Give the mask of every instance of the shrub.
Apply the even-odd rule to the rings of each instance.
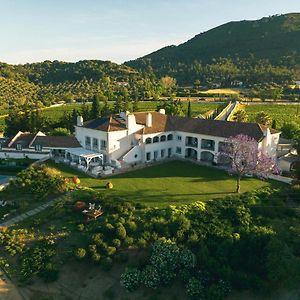
[[[86,250],[83,248],[79,248],[75,250],[75,254],[76,258],[81,259],[83,259],[86,255]]]
[[[142,238],[139,238],[137,242],[138,247],[141,248],[146,248],[147,244],[146,240]]]
[[[93,252],[92,256],[92,260],[95,262],[99,262],[101,259],[101,255],[99,253],[95,252]]]
[[[139,270],[135,269],[127,269],[121,276],[121,285],[129,291],[131,292],[134,291],[139,288],[139,287],[141,283],[141,273]]]
[[[65,191],[68,187],[65,182],[64,179],[56,169],[50,168],[43,165],[35,165],[24,170],[17,174],[16,178],[10,182],[9,188],[15,188],[23,192],[31,194],[39,198],[43,198],[51,194],[60,193]]]
[[[124,242],[126,246],[132,246],[134,242],[134,239],[131,237],[126,237]]]
[[[84,231],[85,227],[85,225],[83,224],[78,224],[77,226],[77,230],[81,232]]]
[[[132,221],[128,221],[125,223],[126,231],[127,229],[130,233],[134,233],[136,231],[137,227],[136,223]]]
[[[126,231],[125,227],[120,223],[119,222],[116,229],[116,233],[117,237],[123,240],[125,239],[127,234]]]
[[[110,246],[106,248],[106,251],[109,256],[113,255],[114,253],[115,255],[116,249],[117,248],[113,247]]]
[[[186,291],[187,295],[193,299],[202,300],[200,299],[205,299],[205,293],[204,288],[202,284],[199,280],[195,278],[191,278],[186,286]]]
[[[112,243],[114,247],[115,246],[117,248],[119,248],[121,245],[121,241],[118,239],[113,239]]]

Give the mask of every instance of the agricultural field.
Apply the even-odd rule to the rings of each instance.
[[[249,121],[251,122],[255,122],[255,117],[258,113],[263,111],[264,112],[268,114],[271,118],[277,122],[277,127],[279,128],[286,122],[293,122],[300,123],[300,105],[295,105],[275,104],[259,104],[255,105],[247,105],[245,106],[245,110],[247,114],[249,117]]]

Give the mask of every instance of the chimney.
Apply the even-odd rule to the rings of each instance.
[[[129,132],[133,132],[136,128],[136,119],[134,115],[135,114],[128,114],[126,120],[126,126]]]
[[[165,114],[165,109],[159,109],[159,113],[162,114],[166,115]]]
[[[148,127],[152,127],[152,115],[149,111],[149,113],[147,113],[146,120],[146,126]]]
[[[81,116],[77,116],[77,126],[81,127],[82,125],[83,127],[83,117]]]

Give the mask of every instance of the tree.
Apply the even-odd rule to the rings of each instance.
[[[187,116],[188,117],[192,117],[191,103],[190,100],[188,103]]]
[[[83,120],[88,120],[90,117],[90,110],[87,104],[84,102],[82,105],[81,110],[81,114],[83,118]]]
[[[244,110],[240,110],[236,111],[233,115],[233,121],[238,122],[247,122],[248,118],[248,116]]]
[[[100,99],[99,95],[95,95],[93,98],[91,112],[91,118],[94,119],[98,118],[100,116],[101,110],[100,103]]]
[[[165,76],[160,79],[160,84],[165,92],[165,93],[170,94],[172,90],[176,85],[176,79],[169,76]]]
[[[178,116],[183,116],[184,114],[182,103],[180,100],[173,100],[169,99],[168,101],[164,101],[160,103],[157,107],[157,111],[158,110],[162,108],[165,109],[167,115]]]
[[[111,110],[107,100],[106,101],[105,99],[104,104],[101,110],[101,116],[105,117],[110,115],[111,114]]]
[[[220,162],[224,159],[230,163],[230,172],[234,173],[237,177],[236,188],[236,192],[239,193],[240,191],[240,186],[241,178],[246,175],[254,175],[263,178],[267,178],[270,174],[274,173],[278,173],[278,169],[276,163],[274,159],[261,152],[258,148],[258,144],[256,140],[246,135],[240,134],[239,135],[226,139],[222,151],[219,155]]]
[[[272,119],[269,115],[264,112],[261,112],[257,114],[255,118],[255,121],[260,124],[265,125],[266,125],[266,126],[271,124],[272,120]]]
[[[300,134],[300,127],[297,123],[293,122],[289,122],[291,123],[284,123],[282,127],[281,128],[282,135],[284,138],[291,139],[297,139]]]
[[[53,136],[70,136],[71,134],[70,130],[66,128],[59,127],[54,129],[49,133]]]

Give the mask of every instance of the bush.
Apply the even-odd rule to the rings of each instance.
[[[60,172],[55,169],[47,167],[43,165],[35,165],[24,170],[17,174],[16,178],[10,182],[10,184],[8,188],[17,189],[25,193],[29,193],[39,198],[44,198],[50,194],[61,193],[66,191],[68,187],[60,173]]]
[[[79,248],[75,250],[75,254],[76,258],[81,259],[83,259],[86,255],[86,250],[83,248]]]
[[[127,269],[121,276],[121,285],[129,291],[131,292],[137,290],[139,287],[141,283],[141,274],[139,270],[135,269]]]
[[[111,255],[115,254],[116,250],[116,249],[117,248],[113,247],[110,246],[106,248],[107,255],[111,256]]]
[[[99,262],[101,259],[101,255],[99,253],[95,252],[93,252],[92,256],[92,260],[95,262]]]
[[[78,224],[77,226],[77,230],[81,232],[84,231],[85,227],[85,225],[83,224]]]
[[[138,247],[141,248],[146,248],[147,244],[146,240],[142,238],[139,238],[137,242]]]
[[[199,280],[195,278],[191,278],[186,286],[186,291],[187,295],[193,299],[202,300],[200,299],[205,299],[205,293],[204,288],[202,284]]]
[[[131,237],[126,237],[124,242],[127,247],[128,245],[128,247],[133,245],[134,241],[135,240]]]
[[[121,245],[121,241],[118,239],[113,239],[112,243],[114,247],[115,246],[117,248],[119,248]]]
[[[123,240],[125,239],[127,234],[126,231],[125,227],[120,223],[117,224],[116,233],[117,237]]]

